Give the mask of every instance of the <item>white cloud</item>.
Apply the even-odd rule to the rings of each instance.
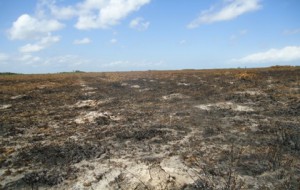
[[[40,0],[38,11],[43,13],[47,10],[57,19],[61,20],[74,18],[78,19],[75,25],[76,28],[81,30],[96,29],[100,28],[103,29],[108,28],[117,24],[131,13],[139,10],[143,6],[149,3],[152,0],[82,0],[78,3],[70,6],[58,6],[55,0]]]
[[[150,2],[150,0],[85,0],[84,2],[77,5],[77,8],[79,12],[78,22],[76,23],[75,27],[79,29],[87,29],[104,28],[108,28],[117,24],[124,18],[134,11],[138,11],[141,7]]]
[[[42,38],[37,42],[34,44],[26,44],[26,45],[19,48],[19,51],[23,53],[37,52],[42,50],[46,48],[54,43],[56,43],[60,41],[60,37],[56,36],[53,36],[49,35],[47,36]]]
[[[90,42],[92,41],[88,38],[82,38],[84,39],[74,40],[73,44],[79,45],[92,43]]]
[[[67,20],[72,18],[77,15],[78,15],[78,13],[74,8],[73,6],[69,6],[61,7],[56,5],[57,0],[38,0],[38,2],[36,8],[36,15],[39,15],[37,16],[42,17],[49,13],[56,19],[63,20]]]
[[[27,44],[19,48],[19,51],[23,53],[36,52],[40,51],[45,48],[39,44],[29,44],[31,43]]]
[[[239,59],[235,59],[231,60],[232,62],[249,63],[265,63],[280,62],[288,62],[293,61],[300,60],[300,46],[288,46],[281,49],[271,49],[267,51],[263,52],[255,53],[244,57]]]
[[[18,54],[12,55],[4,54],[0,53],[0,63],[2,62],[7,63],[11,63],[8,65],[17,65],[19,64],[28,65],[36,63],[37,63],[42,60],[41,59],[40,57],[34,56],[30,54]]]
[[[27,14],[23,14],[14,22],[12,26],[9,30],[8,32],[10,39],[15,40],[37,39],[41,38],[49,33],[62,29],[64,25],[57,21],[52,19],[48,20],[44,19],[38,19],[31,16]]]
[[[60,37],[56,36],[52,36],[52,32],[62,29],[64,25],[58,21],[54,19],[45,19],[41,10],[39,13],[41,17],[36,17],[25,14],[21,15],[15,22],[13,22],[12,26],[8,31],[9,36],[11,40],[33,40],[35,43],[29,43],[19,48],[20,53],[26,53],[37,52],[42,50],[46,48],[52,44],[60,41]]]
[[[42,58],[35,56],[33,56],[29,54],[25,54],[15,60],[20,61],[26,64],[31,64],[35,63],[42,60],[40,59]]]
[[[67,20],[72,18],[78,14],[76,10],[71,6],[65,7],[59,7],[54,4],[53,3],[50,7],[51,12],[55,17],[56,18],[62,20]]]
[[[150,25],[150,22],[144,20],[144,18],[140,17],[133,19],[130,23],[130,25],[129,23],[130,28],[135,29],[140,31],[144,31],[148,29]]]
[[[60,41],[60,37],[58,36],[54,36],[48,35],[47,37],[43,37],[40,41],[41,44],[50,44],[55,43],[59,41]]]
[[[111,45],[112,44],[116,44],[118,41],[118,40],[114,38],[110,40]]]
[[[260,3],[261,0],[223,0],[223,4],[220,9],[216,9],[216,6],[213,6],[209,9],[202,12],[200,16],[191,22],[187,27],[191,29],[195,28],[202,24],[208,23],[212,23],[214,22],[231,20],[237,17],[246,13],[258,10],[263,6]]]

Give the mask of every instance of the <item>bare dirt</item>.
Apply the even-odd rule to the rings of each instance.
[[[296,67],[276,67],[267,69],[227,70],[148,71],[144,72],[60,74],[46,75],[20,75],[0,76],[0,189],[75,189],[180,189],[184,190],[201,189],[300,189],[300,69]]]

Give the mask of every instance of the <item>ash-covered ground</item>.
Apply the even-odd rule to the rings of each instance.
[[[300,189],[300,67],[276,67],[266,69],[256,69],[161,71],[110,73],[94,73],[35,75],[22,75],[0,76],[0,189],[150,189],[181,189],[185,190],[200,189]]]

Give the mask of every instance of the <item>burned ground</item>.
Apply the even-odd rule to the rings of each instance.
[[[183,189],[298,189],[300,185],[300,89],[299,82],[300,70],[295,66],[278,68],[258,69],[164,71],[131,72],[119,73],[89,73],[38,75],[5,75],[0,77],[0,189]]]

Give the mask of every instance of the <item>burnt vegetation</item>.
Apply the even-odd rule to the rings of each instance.
[[[274,67],[263,69],[201,70],[132,72],[114,73],[87,73],[77,72],[65,74],[33,75],[0,74],[0,189],[36,189],[40,188],[67,189],[73,188],[90,189],[100,189],[104,187],[108,189],[234,189],[298,189],[300,185],[300,69],[296,67]]]

